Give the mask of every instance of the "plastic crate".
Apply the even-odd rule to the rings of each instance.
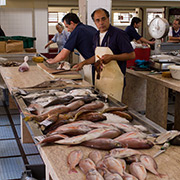
[[[24,48],[29,48],[34,47],[34,40],[36,40],[36,38],[35,37],[31,37],[19,36],[11,36],[11,39],[15,40],[19,40],[23,41],[23,44]]]
[[[129,60],[127,62],[127,68],[130,68],[132,66],[136,66],[135,60],[137,60],[137,59],[149,61],[150,53],[151,49],[149,48],[135,48],[134,52],[135,50],[135,55],[136,55],[135,59]]]

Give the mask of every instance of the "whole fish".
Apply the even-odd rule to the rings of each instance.
[[[94,112],[90,111],[90,112],[86,110],[86,111],[81,112],[81,115],[79,111],[75,116],[75,120],[88,120],[94,122],[101,121],[106,119],[106,116],[103,115],[98,112]],[[78,114],[80,115],[77,115]]]
[[[170,130],[172,131],[167,131],[163,133],[158,137],[156,138],[155,143],[158,144],[162,144],[169,141],[179,135],[180,135],[180,132],[176,130]]]
[[[129,124],[117,123],[108,123],[110,124],[121,130],[125,131],[126,132],[138,131],[138,129]]]
[[[118,142],[119,142],[125,146],[126,147],[136,149],[148,149],[153,147],[154,145],[151,141],[143,139],[135,138],[131,138],[119,140],[116,139],[118,138],[114,139]]]
[[[136,177],[124,171],[123,180],[138,180]]]
[[[116,148],[121,148],[122,146],[122,144],[118,142],[113,140],[114,139],[104,138],[95,138],[97,139],[92,139],[88,141],[85,141],[80,144],[81,145],[88,147],[99,149],[104,150],[110,150]]]
[[[129,124],[129,121],[124,118],[121,117],[115,114],[109,113],[103,113],[104,117],[105,115],[107,119],[101,122],[104,123],[122,123]]]
[[[86,180],[104,180],[104,178],[100,175],[98,171],[94,169],[93,169],[89,170],[89,171],[86,175]]]
[[[153,157],[149,156],[151,155],[142,154],[140,157],[140,162],[144,165],[147,170],[156,175],[160,177],[164,176],[162,175],[164,174],[161,174],[157,171],[158,167],[157,163],[156,162]]]
[[[122,165],[120,161],[119,161],[113,157],[109,156],[111,157],[108,157],[104,159],[104,163],[108,170],[112,173],[117,173],[122,176],[123,176],[123,174],[124,170]]]
[[[114,107],[109,107],[103,110],[102,113],[105,113],[115,111],[124,111],[128,109],[128,106],[120,107],[112,106]]]
[[[69,173],[72,172],[76,172],[77,174],[77,170],[75,168],[79,163],[83,156],[83,152],[80,150],[75,150],[71,152],[70,153],[67,158],[67,161],[70,167],[70,169]]]
[[[71,138],[67,138],[62,140],[57,141],[56,143],[61,144],[70,145],[79,144],[85,141],[86,141],[97,138],[103,134],[106,130],[104,129],[94,129],[96,130],[92,130],[86,134],[72,137]]]
[[[115,148],[117,149],[112,149],[110,152],[110,156],[117,158],[125,158],[133,155],[140,154],[141,154],[139,151],[128,148]]]
[[[89,158],[96,164],[102,159],[102,155],[101,155],[100,151],[94,150],[89,153],[88,158]]]
[[[136,177],[140,180],[145,180],[147,176],[147,172],[144,166],[141,162],[134,162],[130,165],[129,169],[130,173]]]
[[[38,143],[36,144],[50,143],[57,141],[61,139],[64,139],[68,137],[68,136],[61,134],[55,134],[57,135],[47,136],[42,140]]]
[[[110,172],[106,169],[104,169],[104,179],[107,180],[123,180],[121,176],[117,173],[112,173]]]
[[[115,114],[121,117],[125,118],[131,122],[133,119],[133,118],[129,113],[120,111],[113,111],[110,113]]]
[[[122,133],[120,130],[116,129],[106,129],[108,130],[104,132],[100,137],[101,138],[111,138],[112,139],[118,136]],[[91,127],[92,127],[92,126],[91,125]]]
[[[43,106],[46,107],[54,105],[62,104],[66,104],[71,101],[74,97],[69,95],[67,95],[65,96],[59,97],[53,100],[45,105]]]
[[[123,140],[131,138],[143,138],[143,139],[147,137],[147,134],[137,131],[133,131],[131,132],[127,132],[119,136],[120,137],[115,138],[115,140],[120,141],[118,140]]]
[[[81,159],[79,163],[79,166],[83,173],[86,174],[91,170],[93,169],[96,170],[96,167],[94,163],[91,159],[87,158],[85,159]]]

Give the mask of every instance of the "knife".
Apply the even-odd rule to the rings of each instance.
[[[66,72],[71,71],[75,71],[77,69],[74,68],[72,68],[68,70],[61,70],[54,72],[50,73],[52,74],[56,74]]]
[[[168,142],[166,143],[164,143],[164,144],[159,151],[155,154],[154,154],[153,158],[154,158],[165,152],[170,145],[170,143]]]

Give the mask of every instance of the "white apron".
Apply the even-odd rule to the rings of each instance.
[[[116,61],[117,60],[112,60],[107,64],[103,64],[104,67],[100,74],[100,79],[96,79],[97,75],[97,72],[95,75],[95,85],[99,90],[108,95],[119,101],[121,101],[123,89],[124,83],[124,76],[119,66]],[[99,58],[97,58],[97,54],[100,58],[101,57],[106,54],[113,54],[110,48],[108,47],[96,47],[95,52],[95,58],[96,62]]]

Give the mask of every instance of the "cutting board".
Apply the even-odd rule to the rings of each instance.
[[[37,63],[37,67],[38,67],[48,74],[53,78],[58,78],[73,79],[82,79],[82,78],[81,74],[77,71],[69,71],[63,72],[56,74],[51,74],[54,73],[61,71],[59,70],[53,69],[48,67],[43,63]]]

